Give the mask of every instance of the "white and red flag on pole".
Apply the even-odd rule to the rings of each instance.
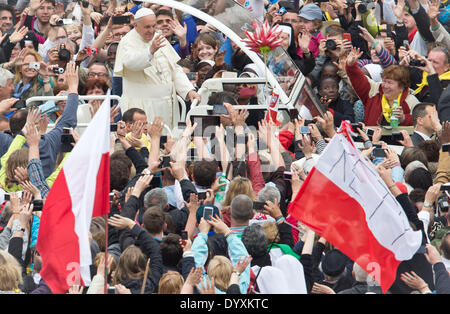
[[[110,209],[109,198],[110,179],[109,172],[110,132],[110,101],[108,96],[97,112],[68,157],[50,191],[43,208],[38,235],[37,248],[42,258],[42,269],[40,274],[53,293],[63,294],[74,284],[86,286],[90,284],[90,275],[89,266],[92,262],[91,253],[88,235],[92,217],[102,216],[108,213]]]
[[[289,213],[326,239],[361,267],[379,283],[384,293],[389,289],[395,280],[398,266],[403,260],[409,260],[418,250],[422,242],[422,235],[420,231],[413,231],[401,206],[392,194],[374,167],[359,152],[348,135],[349,124],[345,122],[341,125],[342,132],[335,135],[325,149],[303,184],[295,199],[289,207]]]

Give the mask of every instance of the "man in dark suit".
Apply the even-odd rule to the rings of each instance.
[[[432,139],[433,134],[435,134],[440,131],[441,126],[437,115],[436,106],[431,103],[418,103],[414,108],[412,112],[412,117],[414,129],[414,133],[410,136],[414,146],[418,146],[421,142]]]

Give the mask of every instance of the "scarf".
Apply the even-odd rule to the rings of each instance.
[[[14,98],[21,98],[22,95],[31,87],[31,83],[28,83],[24,85],[22,81],[20,81],[16,86],[13,94]]]
[[[390,119],[392,110],[396,108],[391,108],[391,106],[389,104],[387,99],[384,94],[383,94],[381,102],[382,102],[382,111],[385,118],[388,123],[390,123]],[[398,106],[400,106],[400,101],[402,94],[403,93],[400,93],[397,99],[398,102]]]
[[[416,28],[408,34],[408,39],[411,44],[417,32],[417,28]]]
[[[422,82],[421,83],[417,85],[417,89],[414,91],[414,95],[416,95],[420,93],[425,86],[429,86],[428,85],[427,79],[428,73],[424,71],[423,72]],[[439,81],[449,81],[450,79],[450,71],[448,71],[439,76]]]

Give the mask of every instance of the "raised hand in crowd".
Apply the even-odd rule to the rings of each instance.
[[[347,65],[349,66],[353,66],[358,60],[361,56],[362,56],[363,52],[362,50],[361,52],[359,48],[352,47],[349,54],[348,53],[347,60]]]
[[[83,291],[84,287],[80,285],[75,285],[71,286],[67,293],[68,294],[83,294]]]
[[[180,294],[193,294],[193,289],[201,282],[203,270],[202,267],[193,267],[190,271],[188,276],[186,279],[182,289],[181,290]]]
[[[313,294],[336,294],[336,292],[331,288],[325,285],[315,282],[312,287],[311,292]]]
[[[439,140],[441,144],[449,144],[450,142],[450,121],[446,121],[442,123],[441,133],[437,133]]]
[[[20,184],[24,190],[24,191],[28,191],[33,197],[35,200],[39,200],[42,199],[41,193],[40,193],[39,189],[28,180],[26,181],[21,181]]]
[[[9,41],[14,44],[15,44],[23,40],[28,31],[28,27],[24,26],[20,27],[21,28],[16,27],[11,35],[10,34]]]
[[[5,114],[12,111],[16,111],[18,109],[14,108],[11,108],[21,99],[15,98],[9,98],[1,101],[0,102],[0,114]]]
[[[152,41],[150,48],[150,52],[152,55],[156,53],[159,49],[163,47],[167,44],[167,40],[166,39],[162,34],[155,33],[154,39]]]
[[[316,148],[314,143],[310,138],[308,134],[303,134],[302,138],[301,143],[298,143],[298,146],[302,151],[307,159],[311,158],[314,153],[316,152]]]
[[[78,94],[79,78],[79,68],[77,67],[76,66],[74,62],[70,61],[66,66],[65,75],[65,79],[68,86],[68,94],[73,93]]]
[[[279,202],[276,198],[275,201],[276,202],[266,201],[266,203],[264,206],[264,212],[272,217],[276,220],[282,217],[283,217],[279,204]]]
[[[401,280],[408,286],[412,289],[421,292],[422,294],[427,292],[431,293],[431,292],[428,286],[424,280],[413,271],[409,272],[411,273],[406,272],[401,274]]]
[[[207,276],[204,283],[202,281],[198,284],[197,285],[197,289],[199,290],[200,294],[214,294],[216,293],[215,290],[214,278],[209,276]]]
[[[411,138],[409,134],[406,130],[401,130],[400,132],[403,136],[403,140],[398,140],[399,143],[405,147],[414,147],[414,145]]]
[[[139,198],[141,194],[144,190],[150,186],[150,183],[153,177],[153,175],[150,174],[146,175],[141,175],[134,186],[132,194],[134,196],[137,198]]]
[[[213,228],[216,233],[222,234],[226,236],[227,235],[231,233],[231,231],[229,228],[220,217],[216,216],[216,217],[211,216],[211,220],[206,220]]]
[[[314,118],[317,120],[321,126],[321,127],[325,133],[329,138],[331,138],[335,135],[334,118],[332,113],[328,111],[324,114],[323,118],[319,116]]]
[[[110,225],[114,227],[119,230],[126,229],[124,228],[132,229],[136,223],[132,220],[126,217],[116,214],[109,218],[108,223]]]

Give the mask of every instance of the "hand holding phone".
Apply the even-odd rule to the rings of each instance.
[[[208,205],[204,207],[203,212],[203,218],[206,220],[211,220],[211,216],[212,218],[214,208],[212,206]]]
[[[255,201],[253,203],[253,209],[256,211],[264,211],[264,207],[266,203],[265,202],[261,202]]]

